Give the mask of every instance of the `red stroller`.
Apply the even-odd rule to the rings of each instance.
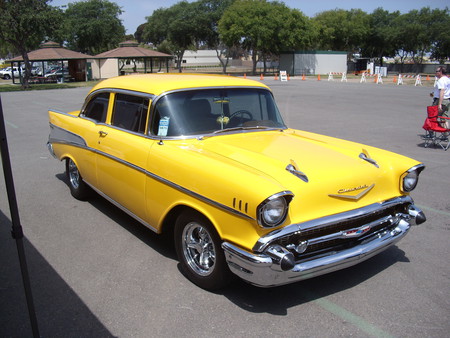
[[[434,146],[439,145],[445,150],[449,149],[450,143],[449,139],[450,137],[450,130],[448,126],[450,123],[450,118],[442,116],[438,116],[438,106],[427,106],[427,117],[422,128],[426,131],[426,135],[422,138],[426,141],[424,145],[426,147],[431,144]]]

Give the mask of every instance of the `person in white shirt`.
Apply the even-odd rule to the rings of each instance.
[[[432,105],[438,105],[439,116],[440,115],[448,116],[448,110],[450,102],[450,80],[447,76],[445,67],[440,66],[436,70],[436,76],[438,80],[435,85],[433,95],[433,101]]]

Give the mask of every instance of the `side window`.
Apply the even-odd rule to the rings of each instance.
[[[98,122],[105,122],[106,120],[107,111],[109,99],[109,93],[100,93],[91,99],[84,109],[83,114],[86,117],[94,120]]]
[[[119,127],[128,130],[140,133],[144,133],[147,119],[149,103],[149,99],[144,97],[118,93],[115,95],[115,99],[112,118],[111,125]]]

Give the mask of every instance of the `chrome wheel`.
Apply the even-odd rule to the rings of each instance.
[[[183,274],[191,281],[197,285],[207,290],[216,290],[224,287],[229,284],[232,279],[232,275],[228,267],[221,245],[222,241],[215,228],[205,216],[193,210],[186,210],[177,217],[174,232],[174,237],[175,247]]]
[[[77,199],[81,200],[85,200],[88,198],[90,190],[86,183],[84,182],[77,166],[72,159],[66,159],[66,175],[69,182],[69,186],[72,196]]]
[[[80,184],[80,175],[77,167],[74,162],[70,159],[68,161],[68,175],[71,186],[75,189],[78,189]]]
[[[204,276],[210,275],[214,269],[216,258],[216,249],[209,233],[207,229],[201,225],[195,222],[190,222],[185,227],[182,234],[182,248],[186,261],[192,270],[199,275]]]

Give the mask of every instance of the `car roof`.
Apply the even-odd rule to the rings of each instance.
[[[186,74],[135,74],[110,78],[102,81],[92,88],[91,92],[101,89],[108,89],[106,88],[129,90],[153,94],[157,96],[165,92],[182,89],[191,88],[238,87],[257,87],[269,89],[267,86],[257,81],[232,76],[220,75]]]

